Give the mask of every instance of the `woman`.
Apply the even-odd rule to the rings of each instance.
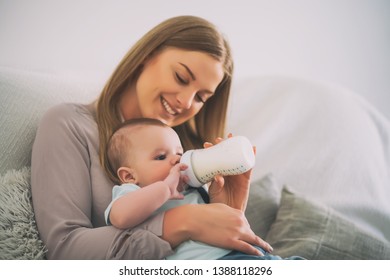
[[[242,212],[224,204],[188,205],[169,210],[146,221],[135,229],[119,230],[104,224],[104,210],[110,202],[113,183],[104,172],[105,161],[103,156],[109,137],[116,126],[124,120],[139,117],[156,118],[173,127],[178,133],[185,149],[199,147],[206,141],[211,141],[224,134],[224,128],[232,75],[233,65],[228,44],[212,24],[200,18],[191,16],[183,16],[166,20],[150,31],[130,49],[110,78],[97,101],[90,105],[74,104],[61,104],[49,110],[42,119],[34,142],[32,158],[32,183],[33,203],[39,232],[48,250],[47,255],[48,259],[161,259],[173,253],[173,248],[190,239],[229,249],[234,249],[250,254],[260,254],[252,245],[257,245],[269,250],[268,244],[254,234]],[[222,191],[229,197],[241,197],[248,194],[250,176],[249,172],[243,175],[224,178]]]

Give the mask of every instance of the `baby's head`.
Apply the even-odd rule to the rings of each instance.
[[[166,178],[171,168],[180,160],[183,150],[180,140],[176,132],[170,127],[158,120],[143,118],[141,119],[134,119],[126,121],[117,128],[112,135],[107,146],[106,157],[108,160],[110,170],[106,170],[115,180],[117,184],[126,183],[133,183],[143,187]]]

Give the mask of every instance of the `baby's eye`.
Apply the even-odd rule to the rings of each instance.
[[[166,155],[162,154],[163,155],[159,155],[155,157],[155,160],[165,160],[166,159]]]

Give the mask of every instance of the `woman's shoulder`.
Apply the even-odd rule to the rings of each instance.
[[[97,128],[96,120],[93,115],[93,105],[89,105],[76,103],[61,103],[51,107],[46,111],[42,117],[38,126],[38,132],[47,133],[58,134],[62,134],[64,133],[68,135],[72,134],[75,135],[84,135],[91,130],[93,134]]]
[[[44,114],[41,122],[58,123],[59,122],[63,124],[70,124],[72,123],[80,125],[91,122],[91,121],[95,122],[93,115],[92,105],[76,103],[60,103],[49,108]]]
[[[60,103],[49,108],[44,115],[44,116],[48,115],[51,117],[56,117],[54,116],[61,117],[68,117],[68,118],[84,116],[90,116],[92,117],[91,105],[78,103]]]

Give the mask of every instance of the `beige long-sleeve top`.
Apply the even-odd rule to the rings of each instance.
[[[106,226],[104,220],[104,211],[110,202],[113,184],[106,176],[99,162],[98,149],[99,143],[97,125],[94,115],[93,106],[77,104],[61,104],[50,109],[43,117],[38,128],[32,154],[32,170],[31,181],[33,204],[39,233],[48,250],[47,255],[48,259],[161,259],[173,253],[169,243],[160,238],[163,226],[163,213],[149,219],[136,228],[125,230],[120,230],[110,226]]]

